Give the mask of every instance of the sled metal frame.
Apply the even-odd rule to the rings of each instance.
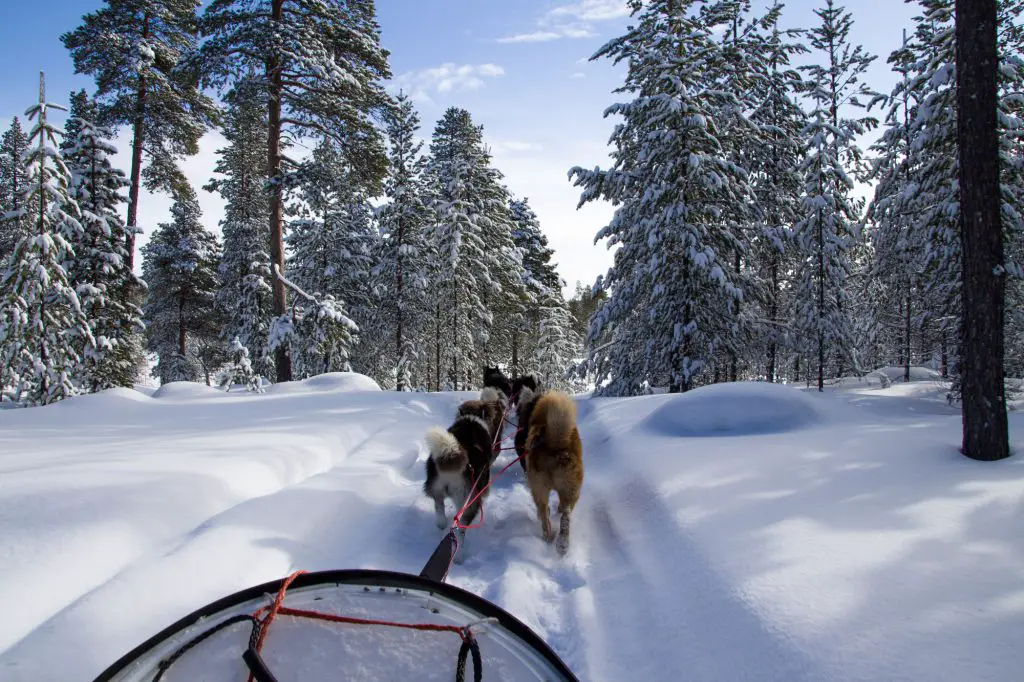
[[[578,682],[578,678],[548,645],[526,625],[498,606],[470,592],[449,584],[410,574],[375,569],[346,569],[306,573],[296,576],[289,589],[335,585],[380,587],[418,590],[433,594],[479,613],[482,618],[495,619],[499,625],[533,649],[568,682]],[[191,613],[149,638],[116,661],[95,678],[94,682],[110,682],[136,661],[168,639],[207,618],[248,601],[257,600],[279,591],[286,579],[282,578],[248,588],[217,600]]]

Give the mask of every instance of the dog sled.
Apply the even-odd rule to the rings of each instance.
[[[110,666],[94,682],[270,682],[334,680],[438,681],[503,680],[512,682],[541,681],[576,681],[576,677],[543,640],[506,611],[470,592],[426,577],[379,570],[340,570],[298,574],[233,594],[196,611],[163,630]]]

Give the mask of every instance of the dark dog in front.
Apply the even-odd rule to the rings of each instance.
[[[512,392],[510,399],[513,404],[518,404],[521,399],[524,389],[528,389],[534,394],[538,394],[538,384],[536,378],[532,375],[521,375],[513,380],[512,385]]]
[[[584,476],[582,442],[577,428],[575,403],[566,393],[551,391],[533,400],[526,426],[527,430],[525,468],[528,486],[534,499],[544,538],[549,543],[556,539],[551,523],[548,500],[552,491],[558,492],[560,525],[556,547],[560,554],[565,554],[569,547],[572,511],[579,498]]]
[[[493,437],[489,423],[476,414],[460,414],[446,431],[439,427],[430,428],[425,437],[429,453],[426,465],[425,494],[434,500],[437,527],[443,530],[448,524],[445,511],[445,500],[451,497],[458,510],[480,490],[485,491],[464,512],[460,520],[467,525],[471,524],[480,509],[482,501],[487,495],[486,487],[489,483]],[[459,548],[465,545],[465,530],[459,529]],[[454,560],[461,561],[461,548]]]
[[[513,394],[512,382],[508,378],[498,367],[484,367],[483,384],[485,388],[488,387],[494,388],[502,392],[507,398],[511,398]]]

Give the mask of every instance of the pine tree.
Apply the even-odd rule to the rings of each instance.
[[[430,275],[430,297],[435,305],[432,319],[434,355],[432,368],[436,388],[443,386],[441,376],[446,374],[449,386],[474,386],[478,380],[478,366],[503,354],[495,342],[504,336],[493,327],[496,317],[510,319],[521,296],[521,262],[512,240],[512,224],[508,206],[508,190],[502,185],[500,173],[490,165],[490,156],[482,142],[482,128],[473,123],[469,112],[454,107],[447,110],[435,128],[430,149],[429,176],[434,188],[433,206],[434,214],[428,233],[434,255]]]
[[[574,168],[570,173],[584,189],[580,204],[602,197],[619,206],[613,219],[596,237],[619,247],[609,272],[596,286],[611,293],[591,323],[589,344],[606,332],[612,341],[592,350],[587,364],[600,382],[609,379],[600,391],[611,396],[642,393],[646,384],[668,383],[673,391],[686,391],[705,379],[717,353],[735,348],[735,310],[743,295],[731,260],[744,246],[744,237],[734,228],[744,217],[736,213],[752,203],[748,174],[734,162],[718,136],[720,120],[740,116],[737,97],[717,87],[725,69],[721,49],[696,11],[701,2],[660,0],[635,8],[636,25],[624,36],[607,43],[596,55],[630,63],[623,91],[635,94],[632,101],[611,106],[605,115],[618,114],[625,120],[613,132],[615,166],[610,170]]]
[[[876,96],[860,79],[875,58],[848,42],[853,17],[832,0],[826,0],[825,7],[814,11],[822,22],[809,33],[811,45],[824,57],[825,63],[802,67],[808,74],[808,96],[814,105],[806,131],[807,155],[803,165],[805,188],[802,217],[795,230],[796,242],[804,257],[802,273],[797,285],[798,304],[794,325],[802,336],[804,348],[816,354],[819,391],[823,390],[827,352],[835,353],[835,375],[842,376],[844,360],[854,358],[846,281],[852,269],[851,251],[855,248],[859,235],[860,203],[850,198],[855,178],[865,173],[863,155],[855,139],[878,123],[873,117],[847,118],[841,115],[842,108],[870,106]]]
[[[207,39],[199,55],[210,84],[220,87],[235,82],[241,72],[260,88],[268,104],[268,156],[266,174],[270,181],[269,231],[271,263],[285,272],[283,192],[284,162],[281,150],[282,136],[301,137],[311,135],[335,139],[362,185],[374,187],[384,177],[386,161],[381,137],[369,114],[382,108],[387,98],[379,81],[388,77],[387,52],[379,46],[379,29],[372,0],[330,0],[312,3],[295,0],[214,0],[207,6],[201,28]],[[287,314],[287,298],[283,281],[273,277],[273,311],[279,317]],[[278,381],[291,380],[292,371],[285,344],[279,345],[275,361]]]
[[[426,383],[423,367],[427,354],[425,327],[428,310],[426,297],[428,248],[426,243],[425,230],[430,217],[424,182],[426,159],[421,155],[422,143],[415,139],[421,124],[412,103],[405,94],[398,94],[395,107],[388,118],[389,158],[389,173],[385,188],[386,204],[381,207],[378,216],[382,237],[379,264],[374,273],[374,293],[377,306],[381,312],[382,332],[385,338],[394,339],[393,353],[388,364],[393,368],[395,389],[402,391]]]
[[[116,386],[132,387],[145,364],[141,336],[143,329],[141,309],[134,302],[144,289],[144,285],[128,268],[128,230],[118,214],[118,206],[123,200],[119,192],[129,184],[121,171],[112,167],[108,156],[117,153],[108,131],[97,126],[94,117],[98,110],[83,91],[73,96],[71,112],[65,127],[65,157],[72,176],[71,193],[80,208],[82,230],[73,244],[74,253],[67,265],[70,282],[77,292],[97,345],[84,357],[85,363],[77,379],[91,392]]]
[[[351,372],[349,361],[350,350],[358,341],[359,327],[347,316],[342,302],[330,294],[311,295],[277,272],[278,277],[295,294],[291,313],[275,318],[271,326],[270,345],[272,350],[286,344],[295,364],[296,377],[300,379],[332,371]]]
[[[43,77],[41,73],[39,103],[25,112],[29,120],[39,119],[28,137],[31,148],[26,157],[28,176],[18,217],[30,216],[34,227],[32,234],[22,237],[6,260],[0,286],[0,363],[6,370],[3,382],[12,388],[10,395],[30,405],[45,405],[75,394],[74,376],[80,359],[78,348],[91,353],[95,344],[89,326],[63,264],[75,254],[70,244],[80,239],[79,208],[68,192],[70,175],[57,147],[57,140],[61,133],[48,119],[49,110],[64,108],[46,102]]]
[[[98,122],[113,126],[132,125],[132,154],[127,215],[128,238],[127,249],[129,271],[134,268],[134,243],[137,232],[139,193],[143,178],[150,190],[172,191],[177,179],[175,160],[198,152],[198,139],[216,120],[216,106],[197,88],[198,80],[193,70],[182,66],[181,59],[196,49],[198,0],[106,0],[104,7],[86,15],[78,28],[60,37],[72,56],[76,72],[95,76],[102,115]],[[143,171],[144,156],[149,162]]]
[[[14,249],[20,239],[32,231],[27,211],[23,210],[22,199],[28,182],[25,158],[28,151],[28,138],[22,128],[18,117],[14,117],[10,127],[4,134],[0,146],[0,260],[5,259]]]
[[[512,342],[510,364],[513,374],[530,371],[535,369],[527,360],[533,355],[541,335],[542,302],[560,296],[563,283],[551,261],[554,253],[541,229],[536,215],[525,199],[513,200],[510,205],[511,217],[514,225],[513,240],[521,254],[523,271],[523,286],[526,297],[521,311],[512,322],[511,338]]]
[[[370,280],[376,236],[370,220],[370,209],[363,191],[358,185],[359,176],[352,171],[336,142],[325,138],[298,175],[303,200],[302,217],[294,221],[288,239],[291,255],[288,277],[299,290],[312,293],[306,300],[296,301],[295,306],[307,307],[308,303],[315,300],[317,305],[331,303],[341,316],[361,327],[371,316]],[[357,340],[354,329],[350,337],[331,341],[327,333],[322,341],[302,337],[302,329],[314,330],[308,325],[296,325],[297,343],[305,357],[295,359],[297,376],[306,377],[325,372],[348,371]],[[361,364],[373,365],[372,349],[362,348]],[[318,348],[328,348],[326,356],[310,355]],[[337,319],[333,312],[324,319]],[[322,336],[318,327],[314,335]]]
[[[223,379],[223,383],[229,392],[232,385],[239,384],[244,386],[251,392],[260,393],[264,392],[260,375],[255,370],[252,365],[247,347],[241,343],[240,339],[236,336],[232,340],[229,347],[230,365]]]
[[[160,357],[154,372],[162,383],[177,381],[197,381],[204,373],[209,373],[209,349],[224,345],[218,339],[222,326],[216,315],[215,297],[219,251],[216,237],[202,226],[200,209],[194,191],[185,186],[179,190],[171,209],[172,221],[160,225],[144,248],[143,276],[149,287],[149,296],[144,309],[148,335],[147,349]]]
[[[236,337],[246,350],[246,357],[255,373],[269,378],[275,376],[273,358],[268,348],[270,328],[273,317],[268,225],[269,199],[266,183],[267,128],[265,107],[260,100],[260,90],[247,81],[243,81],[226,96],[228,104],[224,133],[229,145],[221,151],[214,171],[219,175],[205,189],[219,192],[226,202],[225,216],[221,224],[223,239],[223,258],[220,265],[217,303],[225,325],[221,332],[221,340],[232,343]]]
[[[576,389],[576,383],[569,379],[569,372],[580,359],[581,343],[573,328],[571,314],[561,297],[559,291],[547,296],[539,312],[539,332],[533,357],[531,361],[536,373],[544,386],[559,390],[570,391]]]
[[[792,302],[789,297],[791,273],[795,271],[792,229],[799,215],[802,190],[800,167],[803,158],[802,133],[807,123],[805,114],[794,98],[800,83],[799,73],[790,66],[792,56],[808,51],[803,44],[795,41],[796,32],[781,30],[778,25],[782,8],[781,3],[775,3],[759,21],[755,50],[763,57],[755,66],[760,70],[759,89],[755,91],[755,103],[750,119],[761,133],[743,153],[746,157],[756,202],[761,210],[760,218],[755,221],[749,259],[751,274],[749,302],[759,308],[758,313],[763,322],[753,347],[761,354],[765,379],[772,383],[782,374],[784,355],[791,343],[785,328]]]

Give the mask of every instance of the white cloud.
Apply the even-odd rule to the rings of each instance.
[[[536,32],[519,34],[499,38],[494,42],[503,43],[545,42],[559,39],[564,36],[560,33],[551,31],[534,31]]]
[[[581,0],[574,3],[559,6],[546,12],[537,20],[538,30],[531,32],[515,34],[497,39],[497,43],[519,43],[546,42],[565,38],[576,39],[593,37],[597,35],[593,28],[592,23],[620,18],[628,15],[629,11],[624,0]]]
[[[577,79],[581,79],[586,78],[586,74],[582,72],[575,72],[570,75],[570,78]]]
[[[413,101],[432,102],[430,94],[479,89],[485,85],[485,78],[495,78],[505,74],[503,67],[489,63],[474,65],[470,64],[460,65],[449,62],[436,67],[426,68],[401,74],[394,78],[389,86],[391,90],[404,90]]]
[[[543,146],[537,143],[518,140],[489,139],[485,140],[494,155],[501,156],[509,154],[529,152],[538,152],[543,150]]]
[[[624,0],[582,0],[578,2],[557,7],[548,12],[548,16],[555,17],[570,16],[585,21],[602,21],[615,19],[628,16],[630,12]]]

